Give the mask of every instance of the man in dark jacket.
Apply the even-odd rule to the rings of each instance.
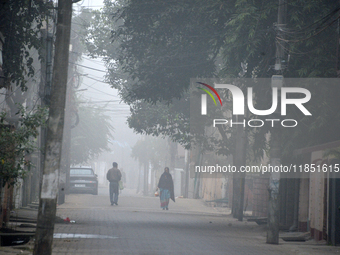
[[[115,162],[113,162],[113,168],[109,169],[107,173],[107,179],[110,183],[109,191],[110,193],[110,199],[111,205],[118,205],[119,186],[119,181],[121,180],[121,176],[122,176],[120,171],[118,168],[118,164]]]

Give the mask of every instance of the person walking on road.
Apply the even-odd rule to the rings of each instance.
[[[169,201],[170,197],[175,203],[174,191],[174,187],[172,177],[170,173],[169,172],[169,168],[167,167],[165,167],[164,172],[161,176],[159,180],[158,187],[160,191],[160,198],[161,208],[164,210],[168,210]]]
[[[108,181],[110,182],[109,191],[110,195],[110,199],[111,205],[118,205],[119,186],[119,182],[121,179],[122,175],[119,169],[118,168],[118,164],[115,162],[113,162],[113,168],[109,169],[106,176]]]

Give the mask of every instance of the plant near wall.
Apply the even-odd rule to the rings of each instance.
[[[2,181],[2,185],[8,183],[12,185],[15,183],[18,178],[24,177],[31,167],[34,167],[28,159],[29,155],[37,150],[36,139],[39,134],[39,126],[45,126],[48,114],[46,108],[39,108],[33,113],[29,113],[23,106],[18,106],[19,110],[16,115],[18,123],[17,127],[7,124],[6,115],[5,111],[0,113],[0,177]]]

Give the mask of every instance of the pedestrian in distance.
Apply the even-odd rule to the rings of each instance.
[[[159,198],[160,196],[160,205],[163,210],[168,210],[168,207],[170,198],[175,202],[174,192],[174,188],[173,181],[171,174],[169,172],[169,168],[165,166],[164,171],[159,180],[158,187],[160,191]]]
[[[122,175],[119,169],[118,168],[118,164],[115,162],[113,162],[112,166],[113,166],[112,168],[108,170],[106,177],[110,184],[109,188],[110,198],[111,205],[118,205],[119,186],[119,182],[121,179]]]

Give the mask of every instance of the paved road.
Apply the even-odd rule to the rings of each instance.
[[[230,255],[255,254],[273,254],[277,255],[284,254],[317,254],[319,248],[315,246],[308,247],[288,244],[278,245],[271,245],[265,244],[265,230],[254,223],[239,222],[227,215],[227,209],[217,210],[203,204],[200,200],[186,199],[177,199],[176,203],[171,203],[168,211],[164,211],[159,208],[159,198],[137,196],[125,189],[119,199],[118,206],[110,206],[107,189],[101,189],[98,196],[82,194],[77,195],[73,194],[67,196],[66,203],[58,207],[57,215],[62,217],[77,221],[72,224],[55,224],[55,238],[53,244],[53,254],[143,254],[147,255],[170,254],[226,254]],[[320,255],[333,254],[338,251],[323,245]]]

